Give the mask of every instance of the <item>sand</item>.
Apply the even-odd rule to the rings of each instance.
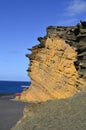
[[[16,124],[18,120],[22,117],[23,113],[24,105],[25,107],[26,103],[24,103],[17,101],[9,100],[11,99],[15,96],[13,95],[6,95],[8,96],[4,96],[0,97],[0,130],[9,130]]]
[[[31,106],[27,106],[27,113],[28,113],[26,117],[24,118],[22,118],[21,122],[12,128],[11,130],[86,130],[86,92],[82,92],[84,93],[79,93],[74,96],[70,98],[58,100],[48,101],[44,103],[40,103],[34,104]]]

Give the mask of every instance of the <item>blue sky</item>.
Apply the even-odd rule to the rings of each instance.
[[[35,45],[39,43],[37,40],[37,37],[42,36],[44,36],[46,33],[46,27],[51,25],[55,26],[62,25],[76,25],[81,20],[86,20],[86,0],[1,0],[0,3],[0,80],[11,80],[24,81],[28,81],[31,79],[27,76],[27,72],[26,71],[28,67],[29,61],[25,56],[28,52],[27,48],[30,48]]]

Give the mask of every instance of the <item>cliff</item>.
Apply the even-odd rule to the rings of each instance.
[[[38,40],[40,42],[38,45],[34,46],[30,49],[27,49],[33,53],[25,55],[30,59],[30,64],[27,71],[28,71],[28,75],[30,76],[31,80],[31,84],[29,88],[24,91],[23,92],[21,96],[21,100],[34,102],[35,101],[37,102],[50,100],[70,97],[77,93],[78,92],[85,91],[86,87],[86,22],[82,22],[81,20],[81,23],[76,25],[76,26],[65,27],[63,26],[49,26],[46,31],[47,32],[46,36],[42,37],[39,37]]]

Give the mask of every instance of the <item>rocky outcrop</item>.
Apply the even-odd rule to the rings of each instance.
[[[31,79],[31,84],[29,88],[23,92],[21,96],[21,100],[28,101],[35,101],[39,102],[41,101],[52,100],[58,98],[66,98],[72,96],[76,93],[82,91],[84,91],[86,88],[86,41],[86,22],[82,22],[81,20],[81,23],[76,25],[76,26],[65,27],[61,26],[49,26],[47,29],[47,33],[45,37],[39,37],[38,39],[40,43],[40,44],[35,46],[28,50],[33,51],[31,52],[33,53],[25,55],[30,59],[30,64],[28,70],[28,75],[29,75]]]

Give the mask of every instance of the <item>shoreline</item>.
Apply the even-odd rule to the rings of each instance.
[[[5,94],[1,93],[3,94],[0,93],[0,99],[3,97],[11,97],[14,96],[12,97],[16,96],[16,94],[12,94],[14,93],[11,94],[7,93],[8,94],[3,93]]]

